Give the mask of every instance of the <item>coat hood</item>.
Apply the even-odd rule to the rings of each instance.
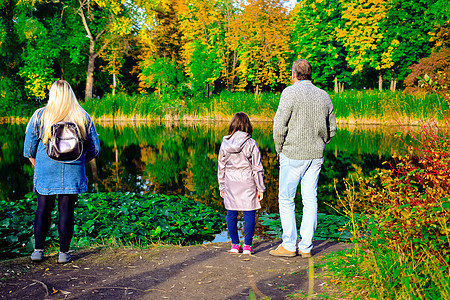
[[[246,141],[252,137],[248,134],[248,133],[240,131],[236,131],[232,136],[228,135],[223,138],[222,144],[222,148],[225,152],[230,153],[237,153],[241,152],[243,148]]]

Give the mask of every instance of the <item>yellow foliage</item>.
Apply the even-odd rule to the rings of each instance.
[[[30,92],[29,94],[35,97],[41,97],[39,98],[43,99],[46,97],[51,85],[53,82],[53,80],[46,80],[37,74],[27,74],[25,85],[25,88],[29,90]]]
[[[382,48],[378,46],[384,37],[379,27],[380,22],[384,19],[387,13],[387,0],[359,0],[361,1],[343,2],[342,4],[344,8],[342,18],[346,20],[344,28],[336,28],[337,35],[338,39],[342,41],[344,45],[350,51],[347,58],[350,66],[354,68],[354,74],[363,70],[364,65],[369,65],[379,69],[384,69],[389,68],[392,64],[391,56],[393,52],[384,53]],[[380,61],[377,57],[383,57]]]
[[[122,17],[117,17],[111,25],[111,32],[117,35],[121,36],[125,36],[131,33],[131,29],[133,25],[133,21],[129,18],[121,16]]]
[[[115,0],[94,0],[94,2],[100,6],[100,7],[109,9],[110,10],[114,13],[112,14],[118,15],[122,10],[122,5],[127,1],[123,0],[119,1]]]
[[[285,9],[278,0],[265,1],[261,0],[254,0],[247,3],[242,3],[242,14],[235,15],[231,23],[231,34],[228,36],[229,44],[235,45],[235,49],[239,49],[239,58],[241,62],[241,66],[236,69],[239,77],[239,82],[235,89],[243,89],[247,84],[247,80],[252,80],[254,85],[269,85],[277,83],[281,83],[288,84],[290,76],[288,70],[290,66],[288,62],[289,55],[293,52],[289,46],[292,27],[288,25],[290,20]]]

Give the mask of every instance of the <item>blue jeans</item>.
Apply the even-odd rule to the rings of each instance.
[[[244,239],[245,245],[251,246],[254,234],[255,222],[255,217],[256,209],[251,211],[243,211],[244,221]],[[233,244],[239,244],[239,239],[237,225],[237,221],[238,211],[231,210],[227,210],[226,218],[228,230],[231,240]]]
[[[303,215],[300,229],[301,241],[298,245],[299,250],[304,253],[309,253],[313,247],[312,241],[317,225],[317,185],[319,175],[324,159],[298,160],[290,159],[281,152],[280,157],[279,192],[279,209],[283,232],[282,237],[282,244],[285,249],[289,251],[296,251],[297,231],[295,213],[295,204],[294,200],[299,182],[301,182],[301,190],[303,206]]]

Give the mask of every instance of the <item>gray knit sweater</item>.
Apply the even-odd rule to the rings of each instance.
[[[297,81],[297,82],[283,90],[274,120],[273,129],[273,135],[277,154],[282,153],[291,159],[302,160],[321,158],[324,156],[325,145],[330,142],[336,131],[336,121],[332,103],[328,94],[323,90],[316,87],[308,80]]]

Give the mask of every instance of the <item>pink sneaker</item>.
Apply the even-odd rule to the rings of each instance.
[[[250,255],[252,252],[252,246],[246,245],[244,245],[243,248],[243,254],[246,255]]]
[[[241,248],[240,244],[232,244],[231,249],[228,251],[231,253],[239,253],[241,249]]]

